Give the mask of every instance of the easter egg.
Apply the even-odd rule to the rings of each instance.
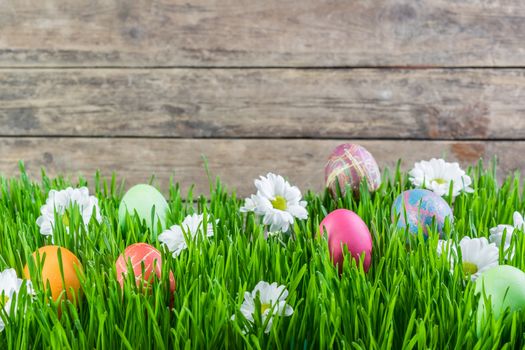
[[[410,233],[417,234],[418,230],[418,225],[421,225],[424,235],[428,237],[428,226],[432,226],[432,221],[435,220],[438,232],[442,235],[445,219],[453,220],[453,215],[452,210],[445,200],[433,192],[425,189],[415,189],[402,192],[396,199],[393,204],[391,212],[392,221],[395,222],[396,217],[399,217],[396,225],[400,228],[404,228],[408,227]]]
[[[158,232],[157,226],[160,222],[163,231],[165,229],[166,221],[166,216],[168,209],[168,204],[163,195],[154,187],[146,184],[140,184],[129,189],[122,199],[119,208],[119,221],[122,228],[125,229],[126,219],[126,214],[133,216],[136,212],[141,221],[145,221],[148,227],[154,234],[156,236]],[[152,220],[152,210],[155,209],[154,220]]]
[[[52,298],[56,301],[65,297],[71,301],[76,302],[80,296],[81,290],[79,275],[83,273],[82,265],[76,256],[72,252],[65,248],[52,245],[42,247],[32,254],[30,258],[33,262],[35,271],[41,268],[41,274],[37,279],[42,281],[45,290],[49,287]],[[25,278],[30,279],[34,281],[36,276],[30,274],[29,266],[27,263],[23,271]],[[60,266],[59,257],[59,249],[61,256],[62,266]]]
[[[331,154],[325,167],[325,185],[333,196],[337,196],[337,192],[338,184],[344,196],[346,184],[350,186],[354,193],[358,193],[361,181],[366,181],[370,191],[374,191],[378,189],[381,183],[381,175],[377,164],[373,156],[363,147],[357,144],[345,143],[335,148]]]
[[[334,264],[339,266],[339,271],[341,272],[344,258],[343,249],[347,249],[359,265],[359,259],[363,257],[363,266],[365,271],[368,271],[371,262],[372,242],[371,235],[367,226],[361,218],[355,213],[346,209],[337,209],[328,214],[322,221],[320,225],[320,231],[321,235],[327,234],[329,248],[332,260]]]
[[[501,265],[492,268],[482,273],[476,281],[476,294],[481,294],[478,304],[477,317],[477,330],[479,336],[483,324],[488,321],[487,308],[485,304],[485,299],[481,293],[484,292],[485,296],[489,299],[491,304],[492,316],[496,319],[502,315],[507,308],[511,311],[510,312],[521,310],[525,311],[525,272],[515,267],[507,265]]]
[[[154,247],[145,243],[136,243],[129,246],[125,249],[124,253],[119,256],[116,262],[117,279],[122,288],[124,284],[125,277],[128,273],[128,260],[133,268],[132,272],[135,277],[137,287],[141,287],[141,283],[143,280],[143,288],[147,290],[150,284],[153,280],[155,276],[159,279],[161,278],[162,264],[162,257],[160,252]],[[170,271],[169,275],[170,291],[175,292],[175,281],[173,273]]]

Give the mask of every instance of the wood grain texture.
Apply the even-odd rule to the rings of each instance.
[[[203,137],[224,138],[232,137],[251,138],[321,138],[458,139],[525,139],[525,69],[445,69],[411,70],[355,69],[348,70],[328,69],[313,70],[291,69],[61,69],[0,69],[0,135],[9,136],[32,135],[114,136],[199,138]]]
[[[393,0],[322,1],[244,0],[197,0],[189,2],[180,0],[139,0],[135,1],[107,0],[84,1],[78,0],[3,0],[0,9],[0,66],[263,66],[492,66],[525,66],[525,3],[521,0],[494,1],[480,0],[423,0],[419,1]]]
[[[284,175],[303,190],[310,189],[318,191],[322,189],[324,180],[324,166],[329,154],[342,141],[332,140],[224,140],[210,139],[206,140],[170,139],[131,139],[39,138],[0,138],[0,172],[7,176],[15,176],[18,172],[17,161],[24,160],[29,173],[37,179],[43,166],[52,176],[60,173],[75,176],[81,173],[91,179],[96,169],[101,169],[103,175],[110,176],[112,171],[116,171],[119,178],[127,178],[127,186],[148,181],[151,175],[155,174],[161,188],[166,189],[171,176],[182,185],[183,191],[187,190],[190,184],[195,183],[197,192],[207,194],[209,187],[201,155],[206,155],[212,176],[219,176],[230,189],[236,188],[242,197],[254,192],[253,179],[270,171]],[[443,156],[448,160],[459,160],[463,166],[475,163],[480,157],[488,159],[498,155],[500,175],[515,170],[525,171],[525,163],[516,161],[525,151],[525,142],[521,142],[385,141],[358,141],[373,154],[381,167],[394,167],[398,158],[403,158],[402,169],[410,169],[415,161]]]

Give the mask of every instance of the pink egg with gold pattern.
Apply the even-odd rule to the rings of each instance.
[[[356,193],[358,193],[361,182],[366,180],[369,191],[373,192],[378,189],[381,184],[381,176],[379,168],[373,156],[363,147],[357,144],[346,143],[337,146],[331,154],[325,167],[325,184],[333,197],[337,196],[337,189],[338,183],[343,195],[345,194],[345,188],[347,185]]]
[[[141,281],[144,281],[143,284],[144,289],[148,289],[149,285],[153,282],[154,278],[161,279],[162,263],[162,257],[160,252],[154,247],[145,243],[136,243],[129,246],[125,249],[124,253],[119,256],[116,263],[117,280],[123,288],[125,277],[128,273],[128,260],[131,263],[137,286],[140,287]],[[170,271],[169,275],[170,291],[175,292],[175,281],[173,273]],[[142,271],[144,271],[144,275],[142,275]]]
[[[369,229],[363,220],[355,213],[346,209],[337,209],[328,214],[322,221],[320,225],[320,231],[321,235],[327,234],[329,249],[334,265],[338,265],[340,273],[342,270],[344,255],[344,249],[348,250],[359,266],[359,260],[363,259],[363,266],[365,271],[368,271],[371,263],[372,245],[372,238]]]

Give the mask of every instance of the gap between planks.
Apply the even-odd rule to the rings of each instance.
[[[227,136],[221,137],[193,137],[144,135],[143,136],[133,135],[85,135],[51,134],[47,135],[15,134],[8,134],[4,135],[0,134],[0,138],[9,139],[77,139],[111,139],[134,140],[140,139],[149,140],[218,140],[232,141],[253,140],[279,140],[302,141],[311,141],[320,140],[345,142],[349,140],[356,141],[403,141],[426,142],[450,142],[461,143],[484,142],[524,142],[525,139],[519,138],[515,139],[509,138],[437,138],[397,137],[331,137],[327,138],[309,137],[301,137],[303,136],[293,137],[290,136],[286,137],[244,136],[229,137]]]

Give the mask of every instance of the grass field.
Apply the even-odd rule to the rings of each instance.
[[[79,235],[68,234],[60,221],[55,231],[54,244],[68,248],[79,258],[84,267],[83,296],[78,306],[66,301],[62,304],[60,318],[57,309],[37,283],[32,301],[22,292],[17,300],[19,311],[5,319],[7,324],[0,336],[0,349],[54,348],[59,349],[100,349],[245,348],[268,349],[302,348],[411,349],[433,348],[448,349],[525,349],[525,312],[509,314],[484,326],[479,337],[476,331],[476,312],[479,296],[474,295],[474,284],[464,277],[459,264],[452,274],[448,260],[436,253],[438,237],[434,233],[426,242],[422,235],[409,237],[392,223],[390,210],[395,197],[410,186],[407,175],[397,170],[383,170],[383,186],[373,195],[364,190],[358,200],[349,194],[334,201],[327,193],[306,193],[308,220],[295,222],[291,236],[264,237],[264,231],[252,214],[243,214],[238,211],[244,200],[223,187],[219,181],[212,183],[209,198],[181,192],[176,184],[170,186],[168,225],[181,222],[187,214],[206,212],[216,219],[214,236],[189,245],[176,259],[164,250],[163,281],[154,285],[151,293],[142,293],[128,280],[122,293],[116,278],[115,261],[127,245],[137,242],[147,242],[162,250],[163,247],[135,217],[132,225],[124,233],[118,225],[118,208],[124,186],[116,181],[103,182],[98,175],[88,180],[49,179],[44,173],[40,180],[28,178],[22,166],[20,177],[0,180],[0,271],[12,266],[20,277],[30,254],[38,248],[51,243],[49,238],[42,236],[35,222],[49,190],[88,185],[98,198],[103,218],[101,224],[92,219],[87,230],[80,224],[78,215],[69,215],[69,231],[80,231]],[[449,238],[488,236],[491,227],[512,221],[513,211],[525,212],[525,201],[518,175],[508,177],[499,187],[495,178],[495,166],[486,171],[481,163],[468,171],[473,179],[474,194],[461,194],[453,201],[454,223],[444,229]],[[320,220],[336,207],[354,210],[367,224],[373,237],[372,265],[367,274],[347,257],[341,276],[331,262],[326,240],[318,238]],[[239,311],[245,291],[251,291],[260,280],[285,285],[289,292],[287,302],[295,310],[290,317],[275,317],[271,333],[264,334],[264,325],[257,324],[245,334]],[[521,235],[515,242],[516,252],[512,260],[499,262],[525,270],[525,236]],[[168,269],[174,272],[177,287],[172,301],[169,291]]]

